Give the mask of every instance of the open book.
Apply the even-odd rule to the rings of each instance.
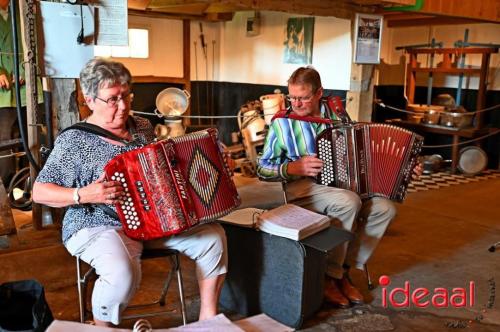
[[[330,226],[330,219],[329,217],[292,204],[286,204],[277,208],[265,211],[257,217],[257,227],[261,230],[271,234],[288,238],[294,240],[300,240],[318,232]]]

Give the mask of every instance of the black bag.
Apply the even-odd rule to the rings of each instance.
[[[43,287],[37,280],[22,280],[21,281],[7,282],[0,285],[0,332],[21,331],[26,331],[41,332],[46,330],[53,320],[52,313],[46,301]]]

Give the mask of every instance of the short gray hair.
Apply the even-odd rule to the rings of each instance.
[[[132,79],[130,71],[120,62],[113,61],[100,58],[96,58],[89,61],[80,72],[80,84],[83,94],[90,97],[97,98],[99,89],[109,87],[115,85],[131,85],[131,81]]]

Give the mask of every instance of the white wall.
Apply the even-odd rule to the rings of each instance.
[[[232,21],[223,23],[201,22],[207,50],[206,58],[201,45],[199,21],[191,21],[191,80],[207,80],[261,84],[285,85],[289,76],[299,65],[283,63],[284,42],[287,19],[293,15],[274,12],[261,12],[260,34],[253,37],[246,37],[246,17],[254,16],[254,12],[241,12],[236,14]],[[312,65],[321,72],[324,87],[330,89],[348,90],[351,65],[350,21],[336,18],[316,17],[314,26],[313,55]],[[131,71],[133,75],[145,75],[182,77],[182,21],[178,20],[144,18],[129,15],[129,27],[147,27],[150,32],[150,57],[146,59],[135,59],[119,58]]]
[[[300,65],[283,63],[283,58],[286,22],[288,18],[301,16],[274,12],[261,12],[261,26],[259,36],[246,37],[246,25],[247,17],[254,16],[253,12],[241,12],[236,14],[232,21],[224,23],[221,32],[221,57],[220,80],[223,81],[262,84],[285,85],[289,75]],[[321,73],[324,87],[330,89],[348,90],[351,65],[351,58],[350,21],[334,18],[316,17],[314,26],[313,53],[312,65]]]
[[[143,76],[152,75],[156,76],[179,77],[183,77],[183,35],[182,20],[170,20],[158,18],[148,18],[136,16],[129,16],[129,28],[145,28],[149,30],[149,58],[145,59],[119,58],[117,60],[124,63],[134,76]]]
[[[396,51],[395,47],[399,46],[430,43],[433,37],[438,42],[443,42],[445,48],[452,48],[455,42],[464,39],[465,29],[469,29],[468,42],[500,44],[500,25],[496,24],[472,24],[468,25],[457,25],[393,28],[389,28],[385,27],[383,33],[381,56],[382,60],[387,64],[395,66],[391,69],[390,67],[384,68],[381,65],[381,70],[379,83],[384,84],[403,84],[404,72],[401,58],[404,51]],[[490,85],[488,90],[500,90],[500,55],[498,53],[491,55],[489,78]],[[448,87],[456,88],[458,85],[458,76],[446,75],[435,75],[433,86]],[[465,67],[479,68],[481,61],[480,55],[473,55],[471,56],[466,56]],[[478,76],[464,79],[463,88],[478,89]],[[427,75],[420,73],[417,77],[417,85],[427,86]],[[418,61],[427,66],[429,59],[425,56],[419,56]],[[442,61],[440,57],[436,56],[434,64]]]
[[[212,81],[218,81],[220,76],[220,72],[221,35],[222,23],[201,22],[201,30],[199,21],[192,21],[190,25],[191,53],[191,80],[199,80],[203,81],[207,80]],[[206,57],[203,49],[201,40],[202,30],[206,47]]]
[[[275,12],[261,12],[260,34],[252,37],[246,37],[246,20],[255,12],[238,12],[231,22],[219,23],[202,22],[202,26],[207,48],[207,57],[204,56],[201,45],[199,21],[191,21],[191,79],[261,84],[286,85],[286,80],[297,65],[283,63],[283,47],[285,26],[288,18],[301,16]],[[390,28],[384,27],[383,31],[381,55],[382,63],[379,67],[378,84],[404,84],[404,67],[401,59],[403,51],[395,51],[396,46],[427,43],[434,37],[438,41],[444,42],[444,47],[452,47],[455,41],[463,39],[465,29],[469,27],[469,42],[500,44],[500,25],[490,24],[473,24],[469,25],[424,27]],[[342,19],[326,17],[316,17],[314,26],[313,57],[312,65],[320,71],[325,88],[332,89],[349,90],[349,78],[351,67],[352,46],[350,36],[350,21]],[[133,75],[147,75],[177,77],[182,77],[182,21],[157,18],[149,18],[129,16],[129,27],[147,27],[150,32],[150,57],[146,59],[121,59],[131,70]],[[500,54],[493,54],[490,61],[489,90],[500,90]],[[434,86],[457,87],[458,78],[448,75],[435,75]],[[477,77],[464,80],[464,88],[477,89],[478,83]],[[480,62],[479,56],[467,56],[466,66],[478,67]],[[427,76],[421,73],[418,77],[418,85],[427,86]],[[429,60],[422,56],[419,60],[425,63]]]

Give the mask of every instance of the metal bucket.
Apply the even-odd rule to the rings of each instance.
[[[459,158],[457,168],[465,175],[474,175],[482,172],[486,168],[488,163],[488,159],[487,155],[484,150],[476,146],[469,146],[460,150],[459,154]]]

